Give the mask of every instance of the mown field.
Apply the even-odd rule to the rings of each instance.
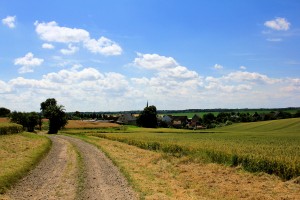
[[[75,131],[68,131],[69,134],[79,134],[90,135],[133,145],[144,149],[162,152],[177,157],[187,156],[191,160],[195,162],[211,162],[220,163],[232,166],[240,166],[248,171],[255,172],[265,172],[270,174],[274,174],[285,180],[288,180],[300,176],[300,118],[270,121],[247,123],[241,123],[230,126],[214,129],[202,131],[188,131],[176,129],[146,129],[133,127],[129,127],[122,129],[116,129],[115,132],[111,129],[107,132],[103,129],[80,132],[79,130]]]

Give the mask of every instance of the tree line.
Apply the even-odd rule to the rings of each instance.
[[[5,108],[0,108],[0,117],[9,117],[11,122],[16,123],[22,125],[25,130],[29,132],[33,132],[36,126],[38,126],[40,131],[42,127],[42,119],[45,118],[49,119],[48,133],[50,134],[54,134],[58,133],[58,131],[66,125],[68,120],[67,118],[67,114],[65,113],[64,106],[60,105],[58,105],[56,100],[54,98],[50,98],[43,102],[41,103],[40,108],[41,112],[40,113],[34,112],[28,112],[30,113],[23,112],[19,112],[15,111],[11,112],[9,109]]]
[[[293,114],[289,112],[281,110],[279,111],[272,111],[265,113],[260,113],[256,112],[253,114],[248,113],[232,112],[221,112],[216,115],[216,116],[212,113],[208,113],[203,115],[203,118],[199,117],[198,124],[201,125],[205,126],[207,128],[214,128],[219,126],[223,126],[230,125],[233,123],[247,122],[251,122],[264,121],[282,119],[292,118],[296,118],[300,117],[300,110]]]

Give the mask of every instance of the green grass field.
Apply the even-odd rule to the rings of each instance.
[[[300,176],[300,117],[291,119],[235,124],[230,126],[202,131],[189,131],[177,129],[148,129],[129,127],[123,130],[109,131],[111,133],[106,133],[100,130],[91,132],[85,130],[85,134],[122,142],[142,148],[157,151],[161,151],[174,156],[187,156],[194,161],[215,162],[234,166],[241,165],[244,169],[254,172],[265,172],[271,174],[275,174],[282,178],[287,180],[295,177]]]
[[[208,113],[212,113],[216,116],[220,113],[218,112],[181,112],[177,113],[170,113],[170,115],[177,116],[188,116],[186,117],[191,118],[196,114],[201,117],[203,117],[203,115]],[[240,109],[233,112],[238,113],[249,113],[251,115],[255,113],[256,111],[259,114],[266,113],[270,113],[272,110],[256,109]],[[287,110],[282,110],[280,111],[288,112],[292,114],[295,114],[297,111],[297,109],[285,109]],[[275,112],[277,110],[275,109],[274,109]],[[159,114],[162,115],[166,115],[164,114]],[[228,111],[223,111],[226,112]],[[228,112],[230,112],[229,110]]]

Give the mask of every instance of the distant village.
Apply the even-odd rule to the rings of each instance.
[[[157,127],[170,128],[200,129],[212,128],[230,125],[234,123],[246,122],[250,122],[272,120],[289,118],[300,117],[300,108],[286,108],[284,109],[280,109],[274,110],[270,109],[260,110],[259,109],[253,110],[249,110],[249,112],[245,112],[245,110],[237,110],[241,112],[236,112],[236,110],[231,110],[226,109],[222,110],[209,110],[213,112],[204,113],[202,117],[198,114],[193,114],[191,118],[183,114],[177,113],[174,115],[168,113],[164,114],[161,113],[157,114]],[[82,113],[78,112],[68,113],[69,119],[85,120],[103,122],[107,122],[116,123],[124,125],[137,125],[137,120],[140,114],[127,112],[123,113],[112,113],[108,114],[98,113]]]
[[[195,128],[199,129],[203,129],[207,127],[200,125],[201,117],[196,114],[191,118],[186,117],[188,116],[182,116],[162,115],[158,115],[157,118],[157,123],[158,127],[171,128],[188,128],[193,129]],[[136,126],[137,124],[137,119],[139,115],[140,114],[136,114],[124,113],[126,114],[114,115],[107,115],[103,118],[100,119],[96,118],[92,118],[87,121],[92,121],[117,123],[123,125],[132,125]]]

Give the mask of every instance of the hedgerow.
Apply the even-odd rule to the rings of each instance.
[[[23,132],[23,126],[18,124],[12,123],[1,123],[0,126],[0,135],[13,134],[19,133]]]

